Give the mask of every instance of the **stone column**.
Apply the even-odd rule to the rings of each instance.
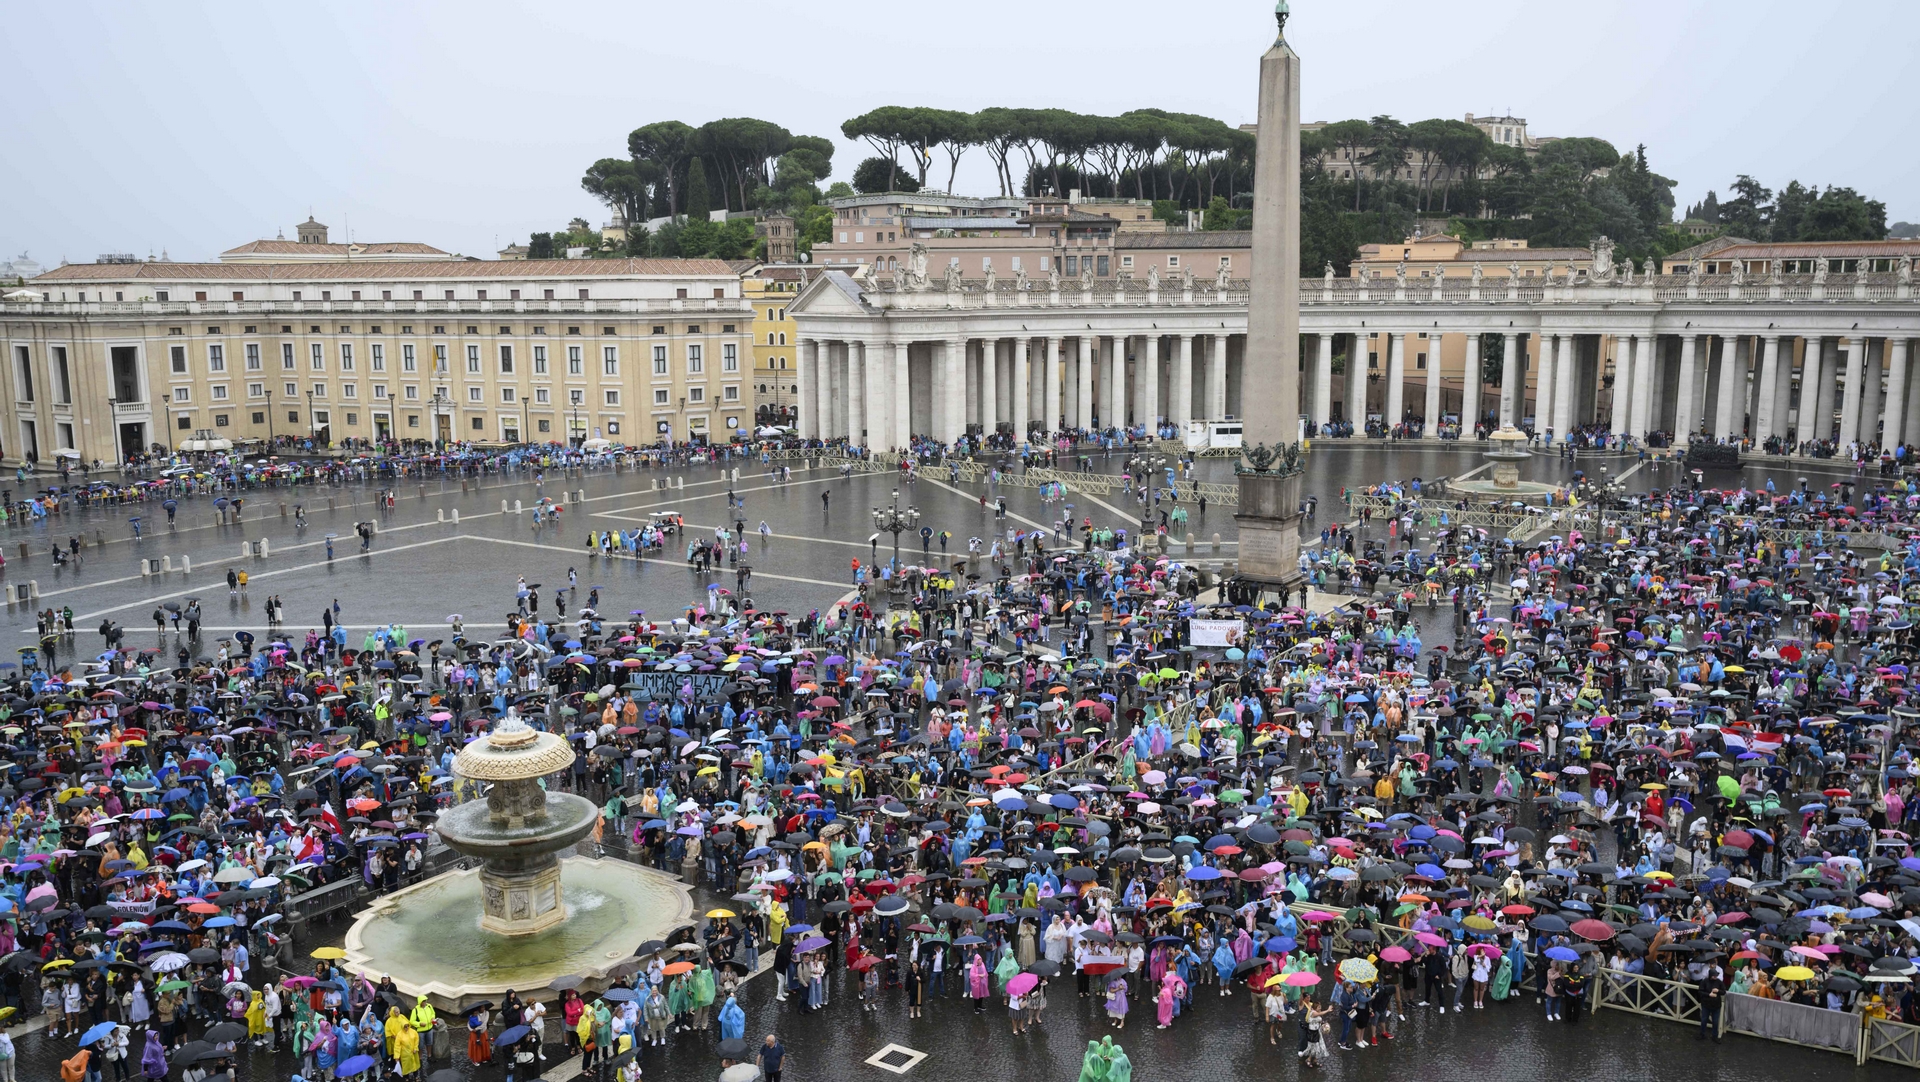
[[[1920,358],[1916,358],[1911,348],[1905,345],[1907,340],[1904,336],[1899,339],[1907,353],[1909,372],[1907,380],[1908,393],[1901,441],[1907,446],[1910,452],[1920,445],[1920,374],[1913,370],[1915,365],[1920,362]]]
[[[1046,339],[1045,366],[1043,373],[1043,393],[1045,405],[1045,416],[1044,431],[1049,434],[1059,430],[1061,414],[1060,336],[1051,336]]]
[[[1882,441],[1884,446],[1890,449],[1903,442],[1906,423],[1907,384],[1909,380],[1907,338],[1896,336],[1887,338],[1883,347],[1883,366],[1887,374],[1884,404],[1881,413],[1883,424]]]
[[[890,354],[884,342],[869,340],[862,343],[863,370],[865,375],[866,431],[865,446],[876,451],[889,450],[893,445],[894,422],[892,415],[897,404],[891,392],[893,378]]]
[[[1831,439],[1834,429],[1833,417],[1841,378],[1839,362],[1838,339],[1829,335],[1809,340],[1809,353],[1817,349],[1819,357],[1815,388],[1814,423],[1808,430],[1811,438]]]
[[[1650,335],[1631,335],[1632,367],[1629,430],[1635,437],[1642,438],[1652,429],[1652,408],[1653,388],[1658,379],[1657,366],[1654,362],[1654,340]]]
[[[1367,354],[1369,350],[1369,341],[1363,333],[1349,334],[1350,344],[1343,389],[1347,421],[1355,426],[1357,431],[1364,423],[1367,406],[1368,380]]]
[[[1216,334],[1211,337],[1206,359],[1204,415],[1209,420],[1222,420],[1226,414],[1226,365],[1229,337],[1223,334]]]
[[[1170,423],[1179,426],[1183,440],[1192,412],[1192,380],[1194,336],[1190,334],[1178,335],[1178,351],[1174,359],[1174,369],[1170,385],[1171,401],[1167,412]]]
[[[1471,332],[1465,335],[1466,354],[1463,375],[1463,400],[1461,413],[1465,438],[1472,438],[1473,429],[1480,416],[1480,402],[1482,381],[1481,336],[1478,332]]]
[[[822,438],[830,440],[844,435],[846,430],[847,390],[846,343],[842,340],[827,340],[825,366],[828,376],[822,383],[823,397],[820,408]]]
[[[935,403],[935,414],[939,419],[936,438],[951,446],[964,434],[964,427],[966,390],[965,386],[964,339],[953,338],[945,341],[939,363],[942,370],[941,398]]]
[[[1552,409],[1557,390],[1557,375],[1556,352],[1559,335],[1536,335],[1535,362],[1537,373],[1536,404],[1534,413],[1535,431],[1543,440],[1546,445],[1552,445],[1549,430],[1553,430]]]
[[[1885,355],[1883,341],[1868,337],[1865,341],[1864,355],[1865,361],[1861,395],[1861,416],[1860,439],[1870,444],[1881,440],[1880,428],[1883,399],[1882,381]]]
[[[1860,413],[1862,402],[1862,386],[1865,376],[1865,339],[1856,335],[1848,339],[1846,349],[1847,354],[1845,383],[1842,392],[1841,420],[1837,441],[1843,453],[1849,444],[1860,438]]]
[[[1555,359],[1554,400],[1551,416],[1554,429],[1564,440],[1574,425],[1574,416],[1579,393],[1576,373],[1579,369],[1577,358],[1578,339],[1573,335],[1558,335]]]
[[[912,395],[909,359],[909,344],[904,342],[887,341],[882,344],[883,367],[888,374],[892,388],[890,449],[903,452],[911,443]]]
[[[1443,340],[1440,334],[1430,332],[1427,342],[1427,365],[1425,373],[1423,412],[1424,432],[1425,438],[1435,438],[1441,410],[1441,364]]]
[[[801,439],[813,439],[817,434],[817,410],[815,404],[818,398],[819,365],[818,360],[818,340],[810,338],[801,339],[797,360],[796,382],[798,386],[796,409],[796,429]]]
[[[1633,360],[1628,341],[1615,339],[1614,380],[1612,391],[1612,404],[1609,428],[1615,435],[1628,433],[1630,423],[1629,408],[1634,377]]]
[[[1696,372],[1697,362],[1696,351],[1697,343],[1695,334],[1684,334],[1681,340],[1680,368],[1675,417],[1675,430],[1676,442],[1683,443],[1698,427],[1696,400]]]
[[[1389,429],[1404,420],[1405,338],[1405,333],[1391,331],[1388,335],[1387,384],[1383,418]]]
[[[1157,428],[1161,418],[1159,398],[1159,382],[1161,338],[1157,332],[1146,336],[1143,370],[1141,376],[1141,417],[1150,434]]]
[[[1499,413],[1499,428],[1516,428],[1518,404],[1524,399],[1524,387],[1520,386],[1523,376],[1519,357],[1518,336],[1517,332],[1507,332],[1504,336],[1504,346]]]
[[[1315,435],[1319,435],[1323,427],[1331,422],[1332,393],[1331,388],[1334,343],[1332,334],[1323,333],[1316,336],[1315,381],[1311,416]]]
[[[998,407],[998,339],[984,339],[981,343],[981,361],[979,395],[982,432],[989,437],[996,432],[999,420]]]
[[[1087,429],[1092,427],[1093,407],[1093,358],[1092,339],[1085,334],[1077,337],[1076,391],[1075,398],[1074,424],[1076,428]]]
[[[1778,421],[1782,412],[1777,390],[1780,385],[1780,335],[1769,334],[1761,340],[1761,408],[1753,417],[1753,442],[1766,443],[1778,429]]]
[[[864,432],[867,424],[866,393],[864,359],[864,342],[851,340],[846,343],[847,389],[846,434],[850,447],[864,446]]]
[[[1032,338],[1022,337],[1013,344],[1013,370],[1011,382],[1012,402],[1013,437],[1016,444],[1026,441],[1031,419],[1030,371]]]

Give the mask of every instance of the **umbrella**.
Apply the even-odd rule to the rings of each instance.
[[[99,1023],[86,1030],[79,1040],[79,1047],[85,1047],[113,1033],[119,1023],[108,1021]]]
[[[352,1077],[366,1071],[374,1065],[375,1061],[372,1056],[361,1054],[352,1057],[337,1064],[335,1068],[336,1077]]]

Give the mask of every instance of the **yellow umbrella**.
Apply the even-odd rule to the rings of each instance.
[[[345,957],[345,951],[337,947],[320,947],[311,952],[311,958],[326,960],[337,960]]]
[[[1775,979],[1789,981],[1799,981],[1812,979],[1815,975],[1813,970],[1808,967],[1795,965],[1781,967],[1775,973]]]
[[[1656,870],[1645,873],[1645,878],[1650,878],[1664,880],[1671,880],[1675,877],[1670,873],[1663,870]]]
[[[1735,665],[1724,666],[1723,672],[1731,674],[1743,674],[1747,671],[1743,666]]]
[[[722,908],[717,908],[707,912],[706,917],[710,919],[733,918],[737,916],[735,912]]]
[[[59,959],[43,965],[43,972],[48,970],[71,966],[75,963],[70,959]]]
[[[1662,783],[1649,781],[1640,786],[1641,790],[1656,791],[1662,791],[1667,789],[1668,787]]]
[[[1493,921],[1483,916],[1477,914],[1466,917],[1462,922],[1467,928],[1479,931],[1493,931],[1497,926]]]

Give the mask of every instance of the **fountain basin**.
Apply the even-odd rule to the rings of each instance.
[[[375,901],[351,926],[344,942],[346,968],[373,981],[389,974],[405,996],[426,995],[439,1010],[459,1011],[487,999],[499,1003],[510,988],[525,998],[552,998],[547,986],[559,976],[581,975],[583,991],[598,992],[609,986],[640,943],[661,938],[689,921],[694,908],[689,888],[677,878],[624,861],[575,857],[555,862],[563,918],[536,934],[502,935],[484,930],[483,879],[479,869],[448,872]]]

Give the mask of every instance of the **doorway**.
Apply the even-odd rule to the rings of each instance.
[[[146,452],[146,424],[141,422],[119,424],[119,450],[123,461]]]

